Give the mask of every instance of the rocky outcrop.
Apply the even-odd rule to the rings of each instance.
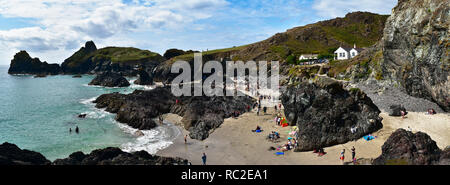
[[[242,113],[246,111],[247,106],[251,105],[255,102],[251,97],[245,96],[211,96],[185,96],[175,97],[171,92],[170,88],[158,87],[149,91],[136,90],[132,93],[127,95],[118,93],[106,94],[100,96],[94,102],[97,108],[105,108],[106,111],[117,114],[115,119],[120,122],[125,123],[134,128],[141,129],[151,129],[157,126],[155,120],[159,115],[169,113],[174,113],[184,117],[181,121],[185,129],[189,130],[191,138],[202,140],[207,138],[210,132],[217,128],[222,124],[224,119],[230,117],[234,111],[238,111]]]
[[[145,130],[151,129],[157,126],[157,124],[154,119],[155,118],[162,114],[169,113],[171,109],[171,107],[176,101],[175,97],[171,94],[170,89],[164,88],[156,88],[149,91],[136,90],[132,93],[127,95],[118,93],[106,94],[99,96],[94,102],[97,108],[106,108],[105,110],[109,112],[117,114],[115,118],[118,122],[125,123],[134,128]]]
[[[150,71],[154,68],[161,62],[165,60],[160,54],[145,50],[129,47],[108,47],[97,49],[93,41],[89,41],[78,51],[64,61],[61,65],[63,72],[67,74],[84,74],[88,73],[92,74],[96,74],[108,71],[119,73],[126,76],[136,76],[139,68],[141,68]]]
[[[8,71],[9,74],[33,74],[42,76],[49,75],[55,75],[59,74],[61,70],[59,65],[57,64],[49,64],[46,62],[42,62],[37,58],[31,58],[29,54],[25,51],[21,51],[17,53],[16,53],[14,57],[11,61],[10,67]]]
[[[82,47],[70,57],[65,60],[64,61],[61,65],[62,70],[64,73],[75,74],[82,74],[87,73],[93,68],[92,57],[91,55],[96,51],[97,51],[97,47],[93,41],[90,41],[86,42],[84,47]]]
[[[130,84],[127,79],[120,75],[116,73],[110,72],[105,72],[103,73],[98,75],[88,84],[91,85],[96,85],[108,87],[125,87],[130,86]]]
[[[145,151],[141,151],[129,153],[125,152],[118,148],[110,147],[103,149],[98,149],[93,151],[87,155],[81,152],[76,152],[63,159],[56,159],[53,163],[45,158],[42,154],[32,151],[19,149],[16,145],[8,143],[4,143],[0,145],[0,165],[186,165],[190,164],[188,160],[179,158],[162,157],[154,155],[151,155]]]
[[[109,147],[108,148],[95,150],[88,154],[87,155],[81,152],[76,152],[71,154],[68,158],[55,160],[52,164],[55,165],[188,165],[190,161],[183,159],[179,158],[175,158],[163,157],[152,155],[144,151],[140,151],[131,153],[123,152],[120,148]]]
[[[134,81],[134,84],[143,85],[153,85],[153,77],[148,74],[145,70],[139,70],[138,75],[138,79]]]
[[[413,133],[409,131],[403,129],[399,129],[394,132],[382,146],[382,153],[379,157],[374,160],[373,164],[380,165],[385,165],[392,164],[396,165],[400,164],[415,165],[430,165],[435,164],[450,165],[449,150],[442,152],[438,147],[434,141],[425,133],[421,132]]]
[[[6,142],[0,145],[0,165],[49,165],[51,162],[48,160],[41,154],[37,152],[26,150],[19,149],[16,145],[9,143]]]
[[[387,19],[383,37],[381,41],[384,61],[381,65],[383,75],[385,79],[400,83],[407,93],[413,96],[428,99],[436,102],[446,111],[450,111],[450,81],[449,34],[449,15],[450,7],[447,0],[424,0],[420,1],[410,0],[401,0],[393,10],[391,16]]]
[[[340,82],[327,78],[319,78],[314,82],[302,82],[295,86],[291,86],[283,93],[281,98],[286,117],[290,124],[298,126],[299,146],[295,151],[309,151],[315,149],[344,143],[358,139],[368,134],[376,131],[382,128],[380,113],[378,108],[365,93],[358,89],[345,90]]]

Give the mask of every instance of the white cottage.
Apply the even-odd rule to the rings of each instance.
[[[335,58],[335,60],[345,60],[350,59],[358,55],[364,49],[360,48],[356,48],[356,46],[355,44],[353,48],[344,47],[340,47],[334,52]]]

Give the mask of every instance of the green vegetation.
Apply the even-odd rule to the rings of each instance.
[[[151,52],[147,50],[141,50],[136,48],[128,47],[107,47],[97,50],[93,55],[94,57],[99,56],[99,55],[105,58],[110,58],[113,63],[117,62],[122,63],[120,62],[138,61],[148,59],[159,56],[161,56],[157,53]]]
[[[220,49],[206,51],[202,52],[202,55],[211,55],[221,53],[237,51],[241,50],[247,47],[249,45],[242,45],[244,46],[235,47]],[[174,61],[180,60],[189,61],[193,60],[194,56],[194,53],[190,53],[186,54],[174,57],[173,60]]]
[[[286,62],[289,64],[297,64],[296,59],[296,57],[292,55],[290,55],[286,58]]]
[[[351,88],[349,91],[353,93],[357,93],[361,91],[359,88]]]
[[[89,62],[89,58],[95,63],[103,61],[110,61],[114,63],[135,62],[147,60],[151,60],[162,61],[162,56],[157,53],[152,52],[147,50],[141,50],[136,48],[128,47],[107,47],[105,48],[99,49],[89,54],[83,48],[78,51],[73,55],[65,61],[69,67],[76,67],[84,63]]]

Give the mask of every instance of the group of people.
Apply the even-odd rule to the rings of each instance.
[[[279,113],[277,113],[277,116],[275,118],[276,125],[279,126],[281,125],[281,114]]]
[[[278,132],[274,131],[273,131],[269,134],[268,139],[272,141],[272,142],[278,140],[280,138],[280,134]]]
[[[354,146],[351,148],[352,154],[352,163],[355,164],[356,164],[356,150]],[[344,164],[345,156],[345,149],[343,149],[340,155],[340,159],[342,162],[342,164]]]
[[[427,110],[427,114],[432,115],[436,114],[436,111],[432,108]]]
[[[79,132],[79,130],[78,126],[76,126],[75,131],[78,135]],[[69,128],[69,133],[72,133],[72,128]]]

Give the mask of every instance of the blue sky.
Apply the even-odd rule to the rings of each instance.
[[[272,1],[266,0],[185,0],[179,1],[167,0],[37,0],[0,0],[0,65],[8,65],[14,54],[21,50],[27,50],[32,56],[51,63],[60,63],[83,45],[87,40],[93,40],[99,48],[107,46],[128,46],[151,50],[163,54],[166,49],[174,48],[200,50],[224,48],[252,43],[263,40],[279,32],[283,32],[287,29],[337,17],[343,17],[346,13],[356,11],[366,11],[382,14],[390,14],[391,10],[396,4],[397,0],[276,0]]]

